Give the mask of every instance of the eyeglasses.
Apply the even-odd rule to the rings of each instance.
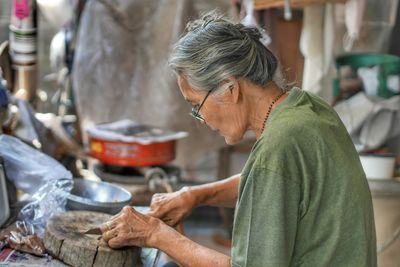
[[[192,108],[190,115],[194,118],[201,122],[201,123],[205,123],[205,119],[203,118],[199,112],[201,108],[210,94],[213,90],[209,90],[211,91],[208,91],[205,97],[199,106],[199,104],[198,104],[193,107]]]

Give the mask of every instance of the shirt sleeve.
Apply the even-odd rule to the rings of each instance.
[[[282,176],[263,168],[257,168],[246,174],[242,174],[241,191],[236,209],[233,236],[232,261],[232,266],[290,266],[296,237],[297,223],[299,214],[300,192],[300,185],[291,179]]]

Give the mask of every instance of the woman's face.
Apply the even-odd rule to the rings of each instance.
[[[234,92],[235,89],[227,91],[221,94],[213,94],[211,93],[203,104],[199,112],[204,119],[206,124],[213,130],[217,131],[224,137],[227,144],[236,144],[242,139],[246,129],[244,117],[245,114],[241,108],[241,106],[238,102]],[[182,94],[187,102],[193,106],[200,105],[203,101],[207,94],[207,91],[197,91],[192,88],[183,76],[178,76],[178,83]]]

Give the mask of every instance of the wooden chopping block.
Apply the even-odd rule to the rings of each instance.
[[[81,211],[69,211],[53,216],[47,223],[44,240],[44,244],[48,252],[54,257],[61,260],[65,263],[74,266],[94,266],[98,267],[117,266],[136,266],[140,255],[140,248],[134,247],[129,247],[116,250],[110,249],[102,238],[98,235],[86,235],[81,233],[89,229],[100,225],[110,219],[111,215],[97,212]]]

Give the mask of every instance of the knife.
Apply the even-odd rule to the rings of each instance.
[[[100,227],[94,227],[96,228],[92,228],[86,231],[81,232],[81,234],[87,234],[98,235],[102,235],[102,231],[101,233]]]

